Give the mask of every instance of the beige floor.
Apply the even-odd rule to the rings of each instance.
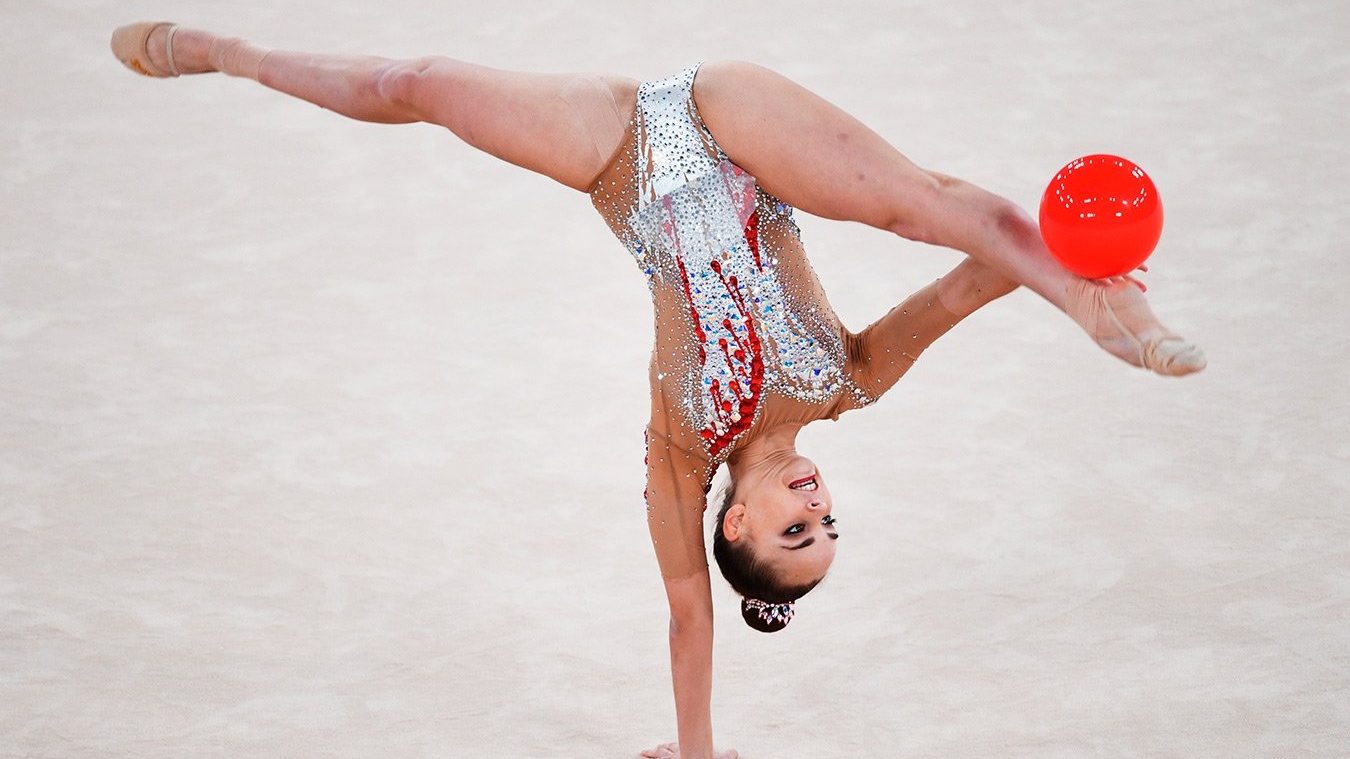
[[[1149,282],[1160,314],[1208,348],[1211,369],[1186,381],[1156,379],[1104,357],[1050,306],[1019,292],[940,344],[881,407],[811,431],[801,443],[831,478],[844,537],[834,573],[784,634],[763,637],[742,626],[719,580],[718,742],[751,757],[1344,757],[1350,735],[1350,369],[1345,229],[1350,225],[1350,11],[1341,0],[864,3],[358,2],[44,0],[0,6],[0,435],[0,757],[624,757],[673,735],[660,586],[644,535],[640,492],[649,309],[641,277],[581,196],[472,152],[435,128],[360,125],[223,76],[154,82],[127,74],[106,52],[107,32],[125,20],[170,16],[281,46],[406,56],[439,52],[507,67],[664,75],[697,58],[746,57],[782,70],[862,117],[923,165],[967,177],[1033,207],[1048,176],[1076,154],[1104,151],[1132,156],[1155,177],[1169,218]],[[859,328],[956,259],[870,230],[803,219],[820,273],[845,321]]]

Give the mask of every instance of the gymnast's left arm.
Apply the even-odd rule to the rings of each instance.
[[[916,361],[921,352],[965,318],[990,302],[1017,289],[1017,283],[974,259],[966,258],[948,274],[915,293],[859,334],[847,338],[850,372],[855,384],[873,398],[878,398],[893,386]]]

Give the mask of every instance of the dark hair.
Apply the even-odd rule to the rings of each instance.
[[[725,537],[723,527],[726,514],[735,499],[735,481],[729,481],[720,495],[721,502],[713,532],[713,555],[723,576],[735,591],[742,596],[741,609],[743,618],[750,627],[765,633],[780,631],[790,620],[792,614],[764,614],[764,605],[790,604],[806,594],[819,583],[819,579],[804,585],[788,585],[781,583],[767,564],[758,560],[747,541],[732,542]]]

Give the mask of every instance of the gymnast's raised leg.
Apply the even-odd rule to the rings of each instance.
[[[694,95],[701,117],[730,159],[756,177],[761,187],[803,211],[828,218],[857,221],[913,239],[960,250],[1030,288],[1075,319],[1106,350],[1128,362],[1166,375],[1184,375],[1205,367],[1204,355],[1196,346],[1170,333],[1154,316],[1139,284],[1127,277],[1091,282],[1068,272],[1049,254],[1034,223],[1013,203],[965,182],[918,168],[882,138],[848,114],[779,74],[749,63],[705,63],[695,80]]]
[[[113,50],[129,67],[152,76],[173,76],[217,71],[251,80],[357,120],[392,124],[426,122],[444,126],[472,146],[585,192],[625,137],[638,82],[629,79],[585,74],[532,74],[504,71],[443,57],[396,60],[371,56],[318,54],[266,49],[241,39],[168,24],[136,24],[118,29],[112,37]]]

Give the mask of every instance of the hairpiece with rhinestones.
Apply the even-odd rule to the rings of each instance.
[[[746,598],[745,603],[748,608],[754,611],[757,616],[764,622],[771,625],[785,625],[792,619],[794,612],[794,603],[790,602],[778,604],[770,603],[758,599]]]

